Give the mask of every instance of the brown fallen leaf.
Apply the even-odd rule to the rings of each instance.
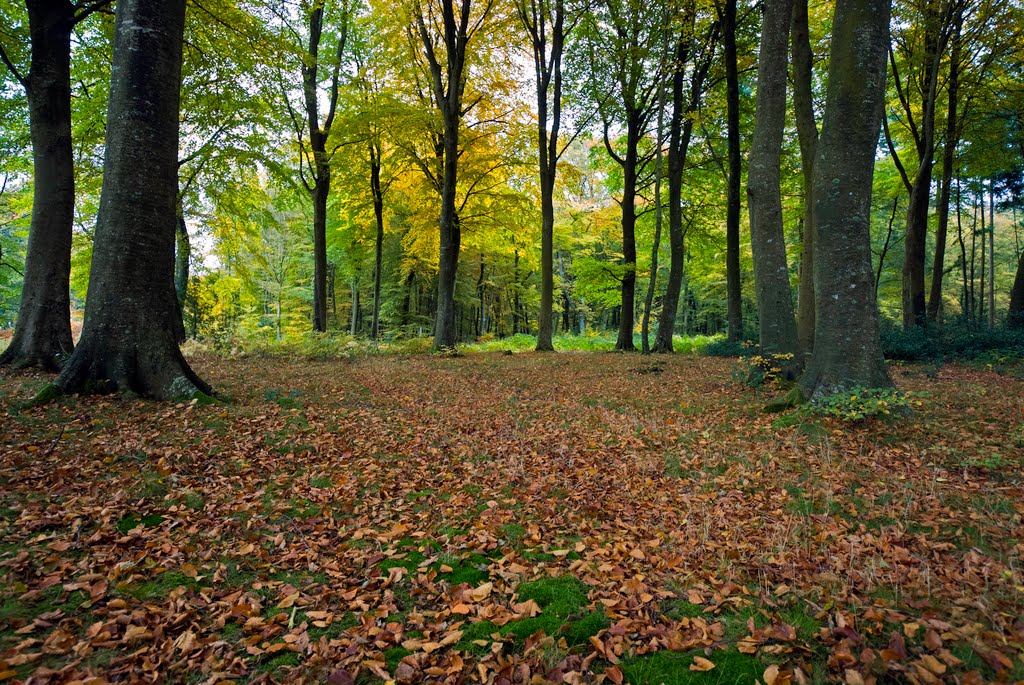
[[[714,663],[704,657],[696,656],[693,663],[689,665],[689,670],[694,671],[699,671],[704,672],[712,670],[716,667]]]

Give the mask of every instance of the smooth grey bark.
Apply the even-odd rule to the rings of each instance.
[[[791,31],[794,88],[793,103],[799,142],[804,190],[803,246],[801,255],[797,321],[798,337],[803,354],[808,355],[813,351],[815,322],[814,286],[813,209],[813,166],[818,140],[818,131],[815,119],[812,86],[813,55],[809,40],[809,33],[807,0],[793,0]]]
[[[788,41],[791,12],[791,0],[780,0],[765,3],[758,66],[755,125],[748,165],[748,196],[755,281],[759,318],[760,347],[766,355],[794,355],[786,364],[786,375],[790,376],[802,366],[792,303],[782,219],[780,168],[781,153],[785,123]]]
[[[737,0],[725,0],[722,16],[722,24],[726,78],[728,170],[726,233],[727,310],[728,326],[728,339],[733,342],[741,340],[743,333],[740,258],[740,225],[742,160],[740,140],[738,59],[736,41],[737,17]]]
[[[1007,322],[1008,327],[1012,329],[1019,330],[1024,329],[1024,252],[1019,259],[1014,283],[1011,291]]]
[[[938,210],[939,215],[936,231],[931,287],[927,304],[927,321],[934,323],[938,322],[941,306],[946,246],[948,231],[952,176],[956,149],[959,142],[958,109],[959,78],[961,54],[961,42],[960,37],[963,19],[962,10],[958,10],[951,37],[951,52],[947,92],[947,113],[942,164],[942,176]]]
[[[34,196],[19,313],[13,338],[0,357],[0,365],[10,365],[16,368],[36,367],[57,372],[73,350],[70,320],[70,290],[71,250],[75,192],[71,122],[70,39],[74,26],[93,12],[109,4],[110,0],[75,5],[67,0],[27,0],[31,52],[29,73],[23,76],[0,48],[0,58],[27,92],[33,157]]]
[[[157,399],[181,399],[210,393],[210,387],[193,372],[179,350],[174,323],[178,313],[173,281],[176,220],[179,103],[185,0],[119,0],[117,7],[103,183],[95,237],[92,269],[82,339],[54,385],[57,392],[129,391]]]
[[[837,0],[833,22],[832,46],[825,111],[814,170],[815,277],[817,326],[815,348],[799,383],[805,397],[818,398],[858,386],[880,388],[892,386],[882,355],[870,249],[870,224],[872,179],[879,128],[883,110],[886,75],[885,57],[889,39],[890,0]]]

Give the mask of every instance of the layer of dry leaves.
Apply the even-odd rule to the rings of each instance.
[[[1020,673],[1024,647],[1024,480],[1024,382],[956,366],[932,375],[910,366],[892,369],[900,388],[930,393],[913,419],[856,426],[809,419],[785,427],[758,409],[765,399],[729,380],[730,360],[563,354],[438,358],[372,358],[349,363],[199,357],[193,365],[232,401],[211,406],[159,404],[117,397],[70,399],[0,419],[0,682],[374,682],[623,682],[630,660],[660,650],[697,651],[692,670],[712,670],[722,649],[762,657],[765,682],[1007,682]],[[520,602],[515,590],[521,581],[568,573],[588,584],[590,606],[605,612],[611,624],[584,648],[564,650],[538,634],[519,650],[495,640],[475,655],[458,646],[465,626],[487,618],[499,625],[537,613],[535,604]],[[452,586],[430,563],[453,565],[473,555],[487,556],[487,582]],[[44,379],[8,372],[0,377],[0,403],[23,399]],[[410,573],[380,563],[407,555],[417,542],[426,559]],[[750,619],[739,638],[727,637],[726,617],[742,608]],[[783,617],[798,609],[820,627],[802,636]],[[679,601],[706,607],[698,617],[668,618],[669,608]],[[411,652],[389,671],[384,653],[402,645]],[[19,609],[47,599],[54,608],[28,617]],[[148,517],[148,524],[126,529],[132,517]]]

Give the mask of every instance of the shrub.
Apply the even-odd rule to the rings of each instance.
[[[918,398],[924,396],[920,393],[903,393],[895,389],[864,388],[856,385],[847,392],[838,393],[818,399],[811,403],[810,409],[814,414],[855,422],[862,421],[869,418],[888,416],[894,414],[904,414],[910,411],[913,406],[920,406],[924,403]]]
[[[793,354],[789,353],[779,353],[781,354],[755,355],[741,359],[737,366],[732,369],[731,376],[735,381],[753,388],[776,387],[780,385],[783,379],[784,369],[789,361],[793,359]]]
[[[883,319],[881,333],[883,353],[887,359],[918,362],[927,361],[937,362],[946,361],[984,361],[995,358],[1001,361],[1024,358],[1024,334],[1004,327],[992,328],[975,328],[958,321],[948,323],[942,327],[919,328],[905,330],[896,322]]]
[[[749,354],[756,344],[751,341],[747,340],[741,342],[729,341],[724,338],[718,338],[711,341],[704,349],[704,354],[708,356],[719,357],[741,357]]]

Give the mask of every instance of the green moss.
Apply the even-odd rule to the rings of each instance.
[[[389,671],[394,672],[401,660],[407,656],[411,655],[412,652],[402,647],[393,647],[383,652],[385,662]]]
[[[164,516],[157,514],[150,514],[144,515],[132,514],[123,518],[118,522],[117,527],[118,531],[125,534],[139,526],[152,527],[158,526],[166,520]]]
[[[715,664],[715,668],[707,672],[691,671],[689,667],[700,653],[684,654],[665,651],[661,651],[622,661],[621,667],[627,681],[633,685],[746,685],[756,682],[763,675],[764,667],[756,657],[733,651],[717,652],[706,658]]]
[[[500,627],[490,622],[470,624],[465,626],[460,648],[475,653],[483,653],[488,648],[473,644],[473,640],[489,640],[493,634],[512,638],[516,649],[521,648],[526,639],[539,631],[556,638],[563,637],[570,648],[585,644],[589,638],[607,627],[609,623],[603,611],[588,611],[587,586],[571,575],[523,583],[518,587],[519,602],[533,600],[541,607],[541,613],[535,617],[512,622]]]
[[[701,616],[704,612],[706,607],[683,600],[676,600],[669,603],[664,607],[663,612],[666,617],[677,621],[683,618],[693,618]]]
[[[804,404],[809,400],[798,386],[794,386],[783,396],[771,401],[764,405],[763,410],[767,413],[776,413],[795,408]]]
[[[168,596],[171,591],[179,587],[194,589],[197,585],[196,581],[177,571],[164,571],[151,580],[131,586],[126,586],[119,588],[121,592],[141,601],[164,598]]]

